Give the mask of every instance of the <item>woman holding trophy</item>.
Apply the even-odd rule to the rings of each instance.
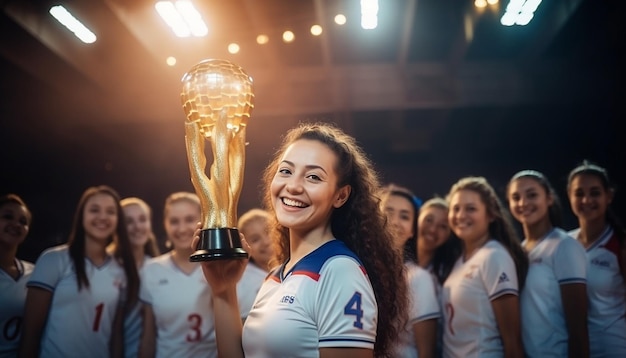
[[[219,356],[237,357],[301,356],[306,357],[367,357],[391,355],[392,342],[404,326],[407,313],[407,290],[401,252],[388,248],[393,236],[385,224],[384,214],[380,211],[377,193],[380,184],[371,164],[353,138],[331,125],[300,125],[290,131],[264,175],[266,208],[272,213],[273,224],[272,237],[278,248],[275,257],[277,266],[263,284],[243,328],[238,309],[236,285],[246,265],[246,260],[208,261],[202,263],[204,274],[211,287],[211,299],[205,302],[213,307]],[[197,234],[192,247],[200,240]]]

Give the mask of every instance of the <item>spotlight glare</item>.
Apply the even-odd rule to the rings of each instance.
[[[267,44],[269,42],[269,38],[268,36],[264,34],[261,34],[257,36],[256,40],[259,45]]]
[[[345,16],[342,14],[337,14],[334,18],[335,23],[338,25],[342,25],[346,24],[347,20]]]
[[[311,34],[315,36],[318,36],[322,34],[323,30],[321,26],[316,24],[317,25],[313,25],[310,30]]]
[[[283,32],[282,38],[285,43],[289,43],[294,41],[295,37],[294,33],[292,31],[286,30],[288,31]]]
[[[175,65],[177,61],[175,57],[171,56],[168,56],[166,60],[166,64],[170,66],[171,67],[175,66]]]
[[[228,52],[232,54],[237,54],[240,50],[240,46],[236,43],[230,43],[228,46]]]
[[[483,8],[487,6],[487,1],[485,0],[475,0],[474,3],[474,5],[478,8]]]
[[[510,26],[517,25],[524,26],[528,24],[534,17],[534,13],[537,9],[542,0],[510,0],[509,4],[507,5],[505,14],[501,17],[501,24],[505,26]]]
[[[53,6],[49,9],[49,13],[60,23],[64,26],[70,31],[80,40],[84,43],[90,44],[96,42],[96,35],[77,19],[66,9],[60,5],[56,5],[58,6]]]

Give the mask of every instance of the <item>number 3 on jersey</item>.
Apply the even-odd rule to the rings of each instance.
[[[363,311],[361,307],[362,298],[360,292],[355,292],[348,302],[344,308],[344,315],[355,315],[355,320],[353,324],[355,328],[363,329],[362,319],[363,315]]]

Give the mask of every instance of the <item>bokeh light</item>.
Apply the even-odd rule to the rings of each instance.
[[[313,25],[310,30],[311,34],[315,36],[318,36],[322,34],[323,30],[321,26],[316,24],[317,25]]]
[[[230,43],[228,46],[228,52],[232,54],[237,54],[240,50],[240,46],[236,43]]]
[[[342,14],[337,14],[334,18],[335,23],[339,25],[343,25],[345,24],[347,20],[345,16]]]
[[[283,33],[282,37],[284,42],[287,43],[293,42],[295,38],[295,34],[291,31],[288,30],[284,32]]]
[[[261,34],[257,36],[256,41],[259,45],[267,44],[269,42],[269,38],[268,36],[264,34]]]

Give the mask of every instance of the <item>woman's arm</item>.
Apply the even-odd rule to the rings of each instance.
[[[372,349],[360,348],[320,348],[320,358],[370,358],[374,357]]]
[[[154,314],[152,306],[148,304],[144,304],[142,309],[143,319],[143,327],[140,342],[139,350],[139,354],[138,354],[140,358],[154,358],[156,351],[156,326]]]
[[[500,335],[502,339],[504,350],[504,356],[507,358],[520,358],[524,356],[521,335],[520,310],[519,305],[519,299],[517,295],[509,294],[505,294],[491,301]]]
[[[413,325],[413,332],[419,358],[434,358],[436,349],[437,327],[437,319],[429,319],[418,322]]]
[[[28,287],[24,313],[24,326],[20,343],[19,356],[25,358],[38,357],[39,353],[41,338],[47,319],[53,295],[51,291],[36,287]]]
[[[565,284],[560,286],[561,296],[565,318],[568,334],[568,355],[570,358],[577,357],[589,357],[589,347],[587,317],[587,297],[586,284],[580,283]]]
[[[242,343],[242,323],[239,310],[236,291],[234,288],[213,295],[212,297],[215,320],[217,346],[220,357],[244,358]]]

